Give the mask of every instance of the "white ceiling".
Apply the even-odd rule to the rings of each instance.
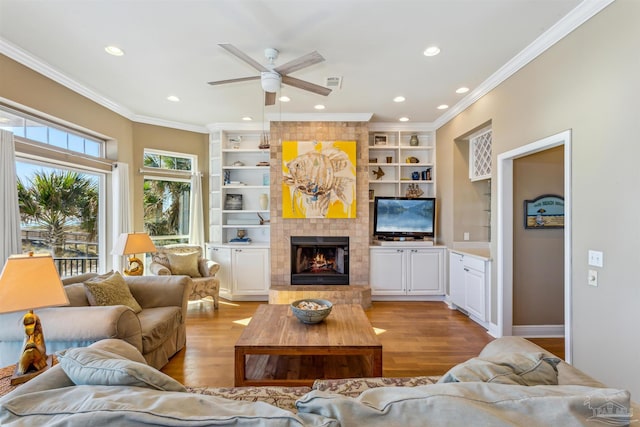
[[[399,117],[408,116],[413,124],[434,124],[448,112],[435,108],[442,103],[454,107],[476,97],[494,74],[539,41],[593,0],[403,0],[45,0],[0,0],[0,51],[134,120],[152,122],[173,122],[178,127],[201,129],[212,123],[240,122],[247,114],[259,123],[265,117],[295,113],[318,113],[312,106],[323,102],[326,114],[373,113],[372,122],[397,122]],[[264,48],[275,47],[281,52],[276,64],[282,64],[317,49],[327,61],[290,74],[323,86],[328,76],[343,76],[342,88],[325,97],[283,85],[282,92],[293,100],[263,108],[263,93],[258,80],[211,87],[209,81],[256,75],[257,71],[216,45],[229,42],[261,63],[265,63]],[[125,56],[115,57],[105,54],[105,45],[117,45],[125,51]],[[421,54],[430,45],[439,45],[442,53],[432,58]],[[472,90],[467,96],[454,93],[460,85]],[[175,103],[165,100],[168,95],[177,95],[182,101]],[[391,100],[398,95],[406,96],[406,102],[398,104]]]

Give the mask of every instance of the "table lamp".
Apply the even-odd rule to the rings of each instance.
[[[157,250],[150,238],[148,234],[143,232],[139,233],[122,233],[118,239],[112,253],[118,255],[130,255],[129,260],[129,268],[124,270],[124,274],[130,276],[143,276],[143,263],[140,259],[133,256],[135,254],[151,252],[156,252]]]
[[[53,363],[53,357],[47,355],[42,325],[38,316],[34,313],[32,309],[56,306],[68,305],[69,301],[52,258],[50,254],[35,254],[31,253],[23,255],[13,255],[8,258],[0,276],[0,313],[9,313],[25,310],[29,310],[23,318],[23,323],[25,334],[23,349],[17,364],[15,372],[10,381],[11,385],[21,384],[47,370]]]

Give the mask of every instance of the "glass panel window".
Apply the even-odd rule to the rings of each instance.
[[[188,155],[181,155],[178,153],[171,153],[163,152],[147,149],[144,150],[144,166],[148,168],[155,168],[164,170],[185,171],[189,172],[193,170],[193,157]]]
[[[88,272],[98,272],[100,265],[99,241],[101,227],[99,221],[99,214],[101,195],[105,175],[76,169],[63,168],[48,164],[18,160],[16,164],[23,250],[28,251],[51,253],[61,276],[65,277]]]
[[[85,150],[84,143],[85,139],[80,136],[72,134],[68,134],[68,149],[72,151],[81,152],[86,152]]]
[[[144,184],[144,229],[149,234],[156,245],[163,245],[173,243],[188,243],[189,229],[190,193],[190,180],[145,177]]]
[[[100,143],[92,140],[86,139],[84,139],[84,150],[85,154],[93,156],[100,157],[101,155],[101,147],[102,147]]]
[[[26,127],[26,138],[36,141],[46,143],[48,142],[48,138],[47,127],[39,123],[35,122],[31,120],[27,120]]]
[[[0,106],[0,129],[9,130],[16,136],[61,148],[85,154],[96,157],[104,157],[104,141],[97,138],[93,139],[88,135],[71,130],[42,119],[16,111],[4,106]]]

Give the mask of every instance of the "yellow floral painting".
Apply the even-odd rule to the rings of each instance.
[[[356,218],[356,141],[331,141],[327,142],[309,141],[283,141],[282,145],[283,161],[283,189],[282,193],[283,213],[283,218]]]

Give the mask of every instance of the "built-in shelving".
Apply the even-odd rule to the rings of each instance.
[[[236,238],[240,229],[244,230],[253,243],[268,244],[269,240],[270,196],[270,185],[269,148],[260,148],[266,134],[261,130],[229,130],[225,129],[212,133],[210,139],[211,174],[210,179],[210,242],[220,244],[225,244]],[[230,198],[236,203],[229,203]]]

